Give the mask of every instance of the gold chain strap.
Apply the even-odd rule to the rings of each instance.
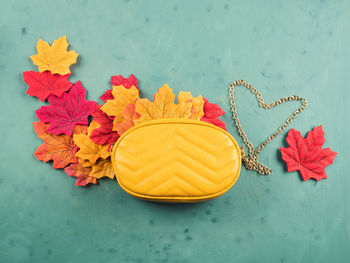
[[[267,175],[271,174],[271,170],[269,168],[258,162],[258,156],[262,149],[287,127],[295,117],[299,114],[306,108],[307,104],[306,99],[298,96],[291,96],[283,98],[269,104],[265,103],[260,92],[259,92],[252,86],[243,80],[237,80],[239,81],[232,82],[229,86],[229,92],[230,104],[233,118],[238,131],[249,151],[249,156],[245,156],[243,146],[241,149],[243,154],[242,159],[243,165],[248,169],[252,169],[256,170],[259,174]],[[234,90],[235,86],[239,86],[241,85],[248,89],[255,94],[258,102],[259,106],[265,109],[270,109],[285,102],[290,101],[300,101],[302,105],[279,127],[277,131],[267,138],[264,142],[259,145],[254,152],[254,147],[244,132],[242,128],[237,114],[235,101],[234,98]]]

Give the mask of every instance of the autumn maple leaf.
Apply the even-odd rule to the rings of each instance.
[[[110,158],[104,159],[102,158],[98,160],[92,167],[91,173],[89,175],[90,177],[94,177],[98,179],[102,178],[103,177],[108,177],[111,179],[115,178],[114,177],[114,172],[112,164]]]
[[[137,85],[137,81],[136,77],[132,74],[127,78],[125,78],[121,75],[112,76],[111,78],[111,82],[113,86],[119,86],[121,85],[125,87],[123,88],[129,89],[133,86],[137,88],[139,90]],[[113,100],[114,98],[112,92],[112,90],[108,90],[99,98],[105,102],[108,100]]]
[[[48,96],[52,94],[60,98],[64,92],[70,89],[73,84],[72,82],[68,81],[70,74],[62,75],[56,74],[52,74],[48,71],[41,73],[33,71],[27,71],[23,73],[23,78],[25,83],[29,85],[29,89],[27,91],[27,95],[34,96],[38,98],[43,102]]]
[[[108,150],[108,145],[99,145],[94,143],[88,135],[83,134],[73,135],[73,139],[75,143],[79,148],[79,152],[78,150],[75,155],[80,158],[83,159],[89,160],[89,161],[92,165],[96,163],[96,162],[99,158],[103,158],[105,159],[109,157],[110,155],[109,148]]]
[[[192,103],[192,107],[191,111],[192,113],[190,117],[189,116],[190,119],[199,120],[203,117],[204,113],[204,111],[203,110],[205,101],[203,100],[202,96],[193,97],[190,92],[186,92],[180,91],[177,97],[178,103],[184,103],[188,102]]]
[[[41,161],[46,162],[53,160],[53,168],[63,168],[69,164],[77,162],[77,158],[74,154],[77,152],[78,148],[75,144],[72,138],[64,134],[60,135],[55,135],[48,132],[48,125],[41,122],[33,122],[34,129],[37,134],[39,138],[45,141],[45,143],[39,146],[35,152],[35,156]],[[85,134],[87,131],[86,127],[76,126],[74,132],[76,134]]]
[[[101,125],[94,120],[92,120],[89,125],[87,131],[88,129],[88,136],[90,136],[94,130],[100,127]]]
[[[51,106],[43,106],[35,112],[39,120],[45,123],[50,123],[49,130],[47,131],[57,135],[60,134],[72,135],[73,130],[76,124],[87,125],[88,123],[88,116],[94,112],[94,107],[97,102],[91,101],[85,101],[86,90],[82,86],[79,80],[71,89],[68,93],[64,93],[61,98],[51,95],[47,98]]]
[[[287,141],[290,147],[286,148],[280,148],[282,156],[282,159],[286,162],[287,166],[288,172],[295,171],[299,171],[304,181],[311,178],[318,181],[322,179],[327,178],[325,171],[325,167],[331,164],[337,153],[333,151],[329,148],[321,148],[325,141],[324,136],[324,132],[321,125],[309,132],[306,138],[302,137],[300,132],[294,129],[292,129],[288,132]]]
[[[72,165],[66,169],[67,174],[77,177],[77,185],[82,185],[84,186],[88,183],[97,183],[96,178],[107,177],[113,179],[114,173],[111,162],[110,158],[109,145],[99,145],[94,143],[88,135],[82,134],[78,135],[74,135],[73,139],[75,143],[79,148],[75,155],[78,157],[79,165]],[[94,121],[90,124],[93,126],[98,127],[99,124]],[[94,129],[89,129],[88,133],[93,132]]]
[[[77,186],[85,186],[90,183],[95,184],[97,184],[97,179],[98,178],[89,176],[89,175],[91,172],[92,168],[90,167],[83,167],[81,163],[77,163],[75,164],[71,164],[63,170],[70,176],[72,176],[77,178],[76,183]]]
[[[100,106],[96,104],[95,108],[95,112],[92,114],[93,118],[93,121],[99,124],[99,126],[92,130],[91,134],[89,134],[89,135],[93,142],[94,142],[100,145],[109,144],[109,145],[115,142],[116,142],[120,135],[119,136],[118,132],[113,130],[113,122],[115,117],[111,116],[109,116],[100,109],[101,106]]]
[[[100,159],[96,160],[98,161],[93,165],[87,167],[82,165],[81,162],[74,164],[71,164],[64,169],[66,173],[70,176],[76,177],[77,178],[76,183],[76,185],[81,186],[85,186],[90,183],[95,184],[97,183],[97,179],[99,179],[103,177],[107,177],[111,179],[115,178],[114,177],[114,173],[113,166],[112,166],[110,158],[106,159]]]
[[[37,42],[36,48],[38,53],[35,55],[31,56],[33,63],[38,66],[39,72],[43,72],[49,70],[53,74],[58,73],[56,74],[65,75],[71,72],[69,68],[71,64],[77,63],[76,62],[78,55],[75,51],[67,51],[68,45],[69,45],[67,41],[66,36],[63,36],[53,42],[51,46],[46,42],[41,39]]]
[[[138,119],[140,116],[135,110],[135,104],[129,104],[125,109],[123,114],[124,120],[123,122],[117,124],[116,129],[119,135],[121,135],[129,129],[134,126],[134,120]]]
[[[113,124],[113,130],[116,130],[116,125],[124,120],[123,113],[127,105],[136,103],[135,102],[139,96],[139,92],[134,85],[132,87],[128,89],[121,85],[119,86],[113,86],[113,90],[112,92],[114,99],[112,100],[107,100],[107,101],[100,109],[108,115],[114,117]]]
[[[137,100],[135,105],[136,109],[136,112],[140,114],[140,118],[139,118],[134,121],[136,125],[137,124],[146,121],[155,119],[168,118],[189,118],[191,115],[192,102],[185,102],[177,104],[174,103],[175,97],[171,89],[166,83],[163,87],[158,90],[154,97],[154,102],[149,101],[147,98]]]
[[[211,103],[205,98],[203,98],[205,102],[204,105],[203,112],[204,110],[204,115],[201,119],[201,121],[207,122],[217,126],[225,130],[226,130],[226,126],[224,122],[219,119],[219,117],[225,114],[225,113],[217,104]]]

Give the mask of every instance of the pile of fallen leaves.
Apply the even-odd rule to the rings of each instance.
[[[75,51],[67,51],[68,43],[65,36],[54,41],[51,45],[40,39],[37,44],[37,54],[31,57],[34,64],[38,66],[40,72],[30,71],[23,72],[24,81],[30,86],[26,94],[37,97],[43,102],[47,100],[49,105],[43,106],[35,112],[40,122],[33,122],[34,129],[38,137],[45,142],[36,149],[35,156],[43,162],[53,161],[53,168],[63,168],[67,174],[77,178],[76,185],[84,186],[90,183],[96,184],[98,179],[104,177],[115,178],[111,162],[110,151],[111,147],[123,133],[135,125],[150,120],[164,118],[188,118],[208,122],[225,129],[225,123],[218,118],[226,113],[217,105],[200,96],[193,97],[190,92],[179,92],[176,103],[172,89],[166,84],[155,94],[153,102],[145,98],[140,98],[140,91],[137,84],[137,79],[131,74],[127,79],[119,75],[111,77],[112,90],[107,90],[100,98],[105,104],[99,105],[94,101],[85,100],[86,92],[80,81],[73,83],[68,80],[70,73],[70,65],[75,63],[78,55]],[[89,124],[89,116],[92,116],[92,120]]]

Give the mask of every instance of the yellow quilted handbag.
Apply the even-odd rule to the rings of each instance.
[[[240,149],[236,141],[229,133],[222,129],[206,122],[188,119],[160,119],[145,122],[135,126],[124,133],[113,147],[112,160],[113,168],[120,186],[128,193],[139,198],[152,201],[167,202],[195,202],[213,199],[223,194],[231,188],[239,177],[241,166],[241,154]]]

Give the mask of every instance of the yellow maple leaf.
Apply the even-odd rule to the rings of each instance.
[[[88,160],[91,164],[95,164],[97,160],[97,159],[102,158],[107,159],[110,155],[110,153],[108,149],[109,145],[100,145],[96,144],[92,141],[88,135],[82,134],[78,134],[80,135],[73,135],[73,139],[75,144],[80,148],[79,151],[77,151],[75,155],[80,158],[86,160]],[[86,167],[87,163],[82,162],[82,166]]]
[[[113,124],[113,130],[117,130],[116,129],[117,124],[123,122],[124,119],[123,114],[126,107],[130,104],[134,104],[136,100],[137,100],[139,96],[139,92],[137,88],[134,86],[128,89],[123,86],[124,85],[121,85],[117,86],[113,86],[112,94],[114,98],[113,100],[107,100],[107,101],[101,108],[101,110],[110,116],[115,116],[115,118]]]
[[[68,43],[66,37],[67,36],[63,36],[53,42],[52,45],[41,39],[38,41],[36,46],[37,50],[37,54],[31,56],[33,63],[38,66],[39,72],[43,72],[49,70],[53,74],[58,73],[56,74],[65,75],[71,72],[69,68],[71,64],[77,63],[76,62],[78,55],[75,51],[67,51]]]
[[[196,120],[200,120],[204,115],[203,106],[204,108],[204,103],[205,103],[202,97],[202,96],[193,97],[190,92],[186,92],[180,91],[177,97],[178,102],[179,104],[189,102],[193,103],[192,104],[192,116],[191,114],[190,118]]]
[[[93,164],[88,160],[84,159],[78,158],[78,162],[84,167],[92,167]]]
[[[90,173],[89,176],[94,177],[98,179],[104,177],[108,177],[112,179],[114,178],[114,172],[110,158],[106,159],[101,159],[97,160],[96,164],[93,165]]]
[[[152,102],[147,99],[138,99],[135,104],[136,112],[140,114],[140,118],[134,120],[135,124],[150,120],[156,119],[167,118],[189,118],[191,115],[192,102],[183,102],[178,104],[174,104],[175,96],[172,92],[172,90],[166,83],[163,87],[158,90],[154,97],[154,102]]]

